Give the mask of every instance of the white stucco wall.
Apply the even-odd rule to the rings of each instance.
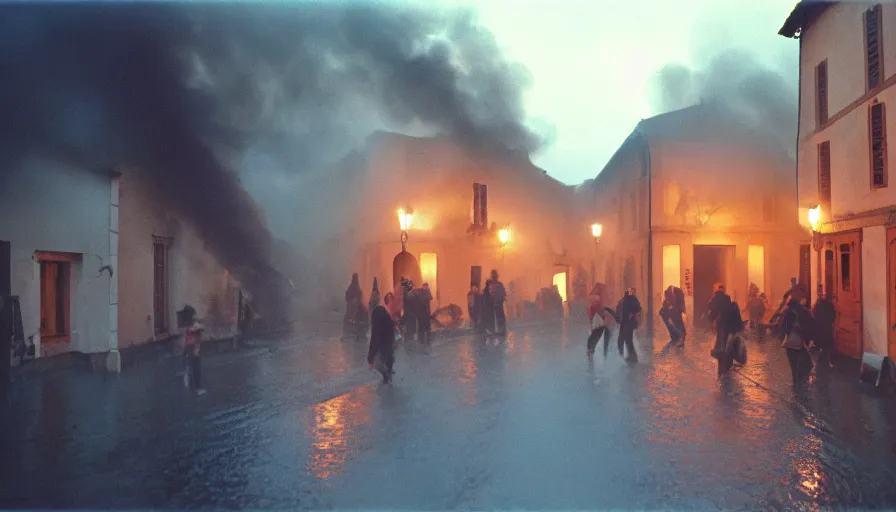
[[[826,222],[851,215],[891,206],[896,203],[896,177],[892,158],[888,159],[888,188],[871,188],[870,153],[868,130],[869,100],[867,104],[859,106],[839,120],[818,133],[813,134],[800,145],[799,172],[800,205],[805,208],[814,206],[820,203],[818,192],[818,144],[830,140],[831,166],[831,212],[822,211],[822,220]],[[887,110],[887,143],[890,148],[896,147],[896,87],[890,87],[876,96],[877,100],[889,106]]]
[[[800,120],[802,133],[810,133],[816,129],[816,114],[815,67],[826,58],[828,62],[828,113],[830,118],[865,93],[866,87],[863,14],[872,3],[842,2],[831,7],[802,34],[802,54],[801,85],[803,102]],[[882,7],[884,58],[884,77],[891,77],[896,71],[896,5],[884,3]]]
[[[870,154],[868,134],[869,106],[875,99],[890,106],[887,110],[887,125],[888,147],[893,147],[896,135],[896,93],[893,87],[882,91],[819,132],[815,117],[816,94],[815,87],[815,66],[824,59],[828,60],[829,103],[828,112],[831,118],[866,93],[863,15],[869,4],[841,3],[828,9],[803,35],[801,80],[802,96],[800,119],[799,181],[800,206],[806,208],[818,205],[818,144],[824,141],[831,142],[831,187],[832,191],[831,212],[822,212],[822,220],[827,221],[848,215],[890,206],[896,202],[896,178],[890,164],[889,175],[889,188],[871,189]],[[896,4],[883,4],[884,76],[889,77],[896,73]]]
[[[30,159],[11,172],[7,172],[0,187],[0,202],[3,206],[3,214],[0,218],[0,239],[11,241],[12,293],[20,297],[25,335],[38,334],[40,324],[40,266],[34,258],[34,251],[66,252],[80,254],[82,258],[71,265],[71,343],[59,343],[44,347],[40,345],[39,336],[35,337],[39,356],[71,350],[88,353],[108,351],[111,347],[109,307],[111,278],[107,272],[100,273],[99,268],[110,263],[110,179],[107,172],[81,169],[49,160]]]
[[[122,348],[155,340],[153,313],[153,250],[154,236],[170,239],[168,254],[168,320],[169,334],[177,333],[176,311],[189,304],[195,308],[199,316],[206,320],[206,338],[230,336],[236,332],[237,284],[205,249],[203,243],[188,225],[155,201],[139,171],[125,169],[121,181],[119,217],[119,279],[118,332],[119,344]],[[218,313],[212,311],[216,302]]]
[[[862,243],[862,291],[864,334],[864,351],[887,356],[887,296],[886,263],[887,259],[886,230],[884,226],[863,228]]]

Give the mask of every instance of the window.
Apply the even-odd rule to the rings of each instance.
[[[758,245],[748,245],[748,282],[757,285],[761,291],[765,289],[764,274],[764,246]]]
[[[167,265],[168,261],[167,246],[164,242],[157,241],[153,243],[153,307],[154,329],[155,334],[165,334],[169,333],[168,324],[168,272]]]
[[[431,293],[438,305],[438,258],[436,253],[421,253],[419,262],[420,262],[422,284],[424,283],[428,283]]]
[[[881,103],[873,103],[870,108],[869,121],[871,164],[871,182],[873,188],[887,187],[887,168],[886,133],[886,119],[885,104]]]
[[[668,245],[663,247],[663,258],[662,262],[663,268],[663,291],[670,286],[680,287],[681,263],[681,251],[679,245]]]
[[[827,61],[823,60],[816,68],[816,100],[817,126],[821,127],[828,121],[828,88]]]
[[[867,10],[864,15],[866,55],[866,68],[867,86],[868,90],[872,90],[878,87],[882,83],[883,69],[882,48],[882,29],[881,6],[882,5],[878,4]]]
[[[631,231],[637,231],[638,227],[638,221],[637,198],[636,193],[632,192],[630,196],[631,225]]]
[[[818,144],[818,191],[820,203],[826,212],[830,212],[831,196],[831,171],[830,148],[830,142],[826,141]]]
[[[851,290],[851,269],[850,248],[849,244],[840,244],[840,269],[841,291],[848,292]]]
[[[834,252],[830,249],[826,249],[824,255],[824,291],[831,297],[835,297],[834,286]]]

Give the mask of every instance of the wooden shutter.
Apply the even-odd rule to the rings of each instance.
[[[823,126],[828,120],[828,86],[827,61],[823,60],[816,68],[816,101],[817,123],[819,127]]]
[[[871,180],[872,188],[879,188],[886,187],[888,182],[886,136],[886,119],[885,104],[881,103],[875,103],[870,106],[869,121],[869,130],[871,165]]]
[[[823,208],[826,212],[830,213],[831,197],[832,193],[831,188],[831,168],[830,145],[830,141],[824,141],[818,145],[818,190],[819,198]]]
[[[872,90],[878,87],[883,82],[882,38],[881,9],[881,5],[879,4],[867,10],[864,15],[865,34],[867,85],[868,90]]]

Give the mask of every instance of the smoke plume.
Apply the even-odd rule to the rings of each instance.
[[[694,69],[678,64],[668,64],[660,70],[653,85],[652,104],[654,112],[661,113],[679,109],[705,102],[711,102],[726,108],[732,120],[745,124],[764,136],[767,143],[775,144],[793,157],[795,152],[797,109],[797,82],[784,72],[764,66],[752,53],[734,49],[724,51],[712,57],[705,68]]]
[[[520,89],[528,82],[525,71],[503,61],[490,34],[477,25],[470,13],[367,3],[305,4],[29,3],[0,6],[0,177],[15,170],[18,159],[36,153],[79,162],[86,167],[131,166],[150,176],[158,199],[194,226],[214,256],[271,310],[280,301],[280,279],[270,263],[274,239],[254,199],[243,189],[236,171],[251,149],[294,171],[314,169],[337,158],[374,126],[422,125],[474,148],[502,147],[526,151],[536,151],[543,141],[525,126]],[[243,173],[263,172],[245,167]]]

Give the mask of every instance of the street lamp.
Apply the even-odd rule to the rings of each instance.
[[[512,237],[511,229],[508,227],[501,228],[498,232],[498,239],[501,245],[501,260],[502,266],[504,263],[504,257],[506,245],[508,244]]]
[[[412,223],[413,217],[413,210],[409,208],[401,208],[397,211],[401,232],[401,238],[402,252],[406,251],[406,246],[408,239],[408,231]]]
[[[598,223],[595,223],[591,225],[591,231],[596,243],[598,242],[602,234],[602,225]]]

